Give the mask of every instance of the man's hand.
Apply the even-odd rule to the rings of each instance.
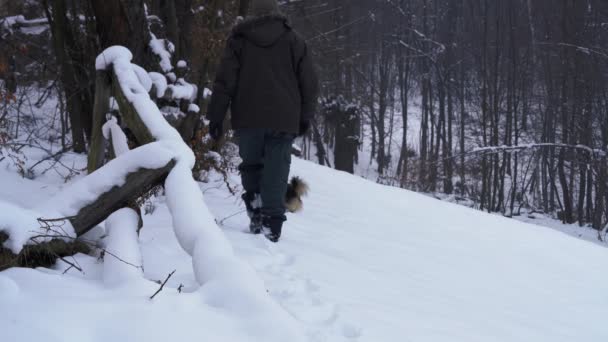
[[[299,137],[306,135],[310,129],[310,121],[306,120],[302,121],[301,120],[299,127],[299,131],[298,136],[301,136]]]
[[[217,141],[218,140],[219,140],[223,133],[223,123],[221,122],[211,122],[209,125],[209,134],[213,140]]]

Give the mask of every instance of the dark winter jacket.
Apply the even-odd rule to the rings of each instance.
[[[309,120],[313,117],[317,100],[317,77],[314,69],[310,52],[304,40],[292,30],[285,17],[278,15],[270,15],[246,20],[235,27],[227,42],[226,47],[216,78],[208,111],[208,119],[212,122],[222,122],[230,104],[232,115],[232,129],[251,128],[260,128],[289,133],[298,133],[300,123]]]

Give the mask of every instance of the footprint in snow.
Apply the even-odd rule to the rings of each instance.
[[[343,336],[349,339],[355,339],[359,338],[362,334],[362,329],[353,325],[347,323],[342,325],[342,332]]]
[[[286,267],[288,267],[294,265],[296,260],[296,257],[292,255],[287,255],[282,253],[278,253],[277,255],[276,253],[276,258],[277,258],[281,266]]]
[[[268,291],[277,302],[297,320],[308,326],[313,341],[327,341],[327,327],[332,326],[333,333],[348,340],[357,340],[362,334],[362,329],[350,323],[340,323],[340,311],[338,305],[325,301],[321,295],[321,287],[309,278],[304,278],[293,271],[292,267],[297,261],[297,257],[282,252],[281,245],[266,240],[262,235],[255,239],[255,246],[262,249],[270,260],[266,265],[260,268],[265,274],[273,279]]]

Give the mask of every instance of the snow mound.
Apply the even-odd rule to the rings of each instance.
[[[104,283],[108,286],[115,286],[143,278],[143,262],[138,242],[138,227],[139,217],[136,212],[129,208],[124,208],[112,214],[106,221],[106,229],[107,235],[105,243],[105,248],[107,251],[104,258]],[[115,258],[119,255],[120,259]]]

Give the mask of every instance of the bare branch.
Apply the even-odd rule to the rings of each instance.
[[[150,300],[154,299],[155,296],[162,291],[164,287],[168,281],[173,275],[176,271],[177,270],[175,270],[170,273],[161,285],[159,289],[150,297]],[[180,284],[180,288],[181,290],[181,286]]]

